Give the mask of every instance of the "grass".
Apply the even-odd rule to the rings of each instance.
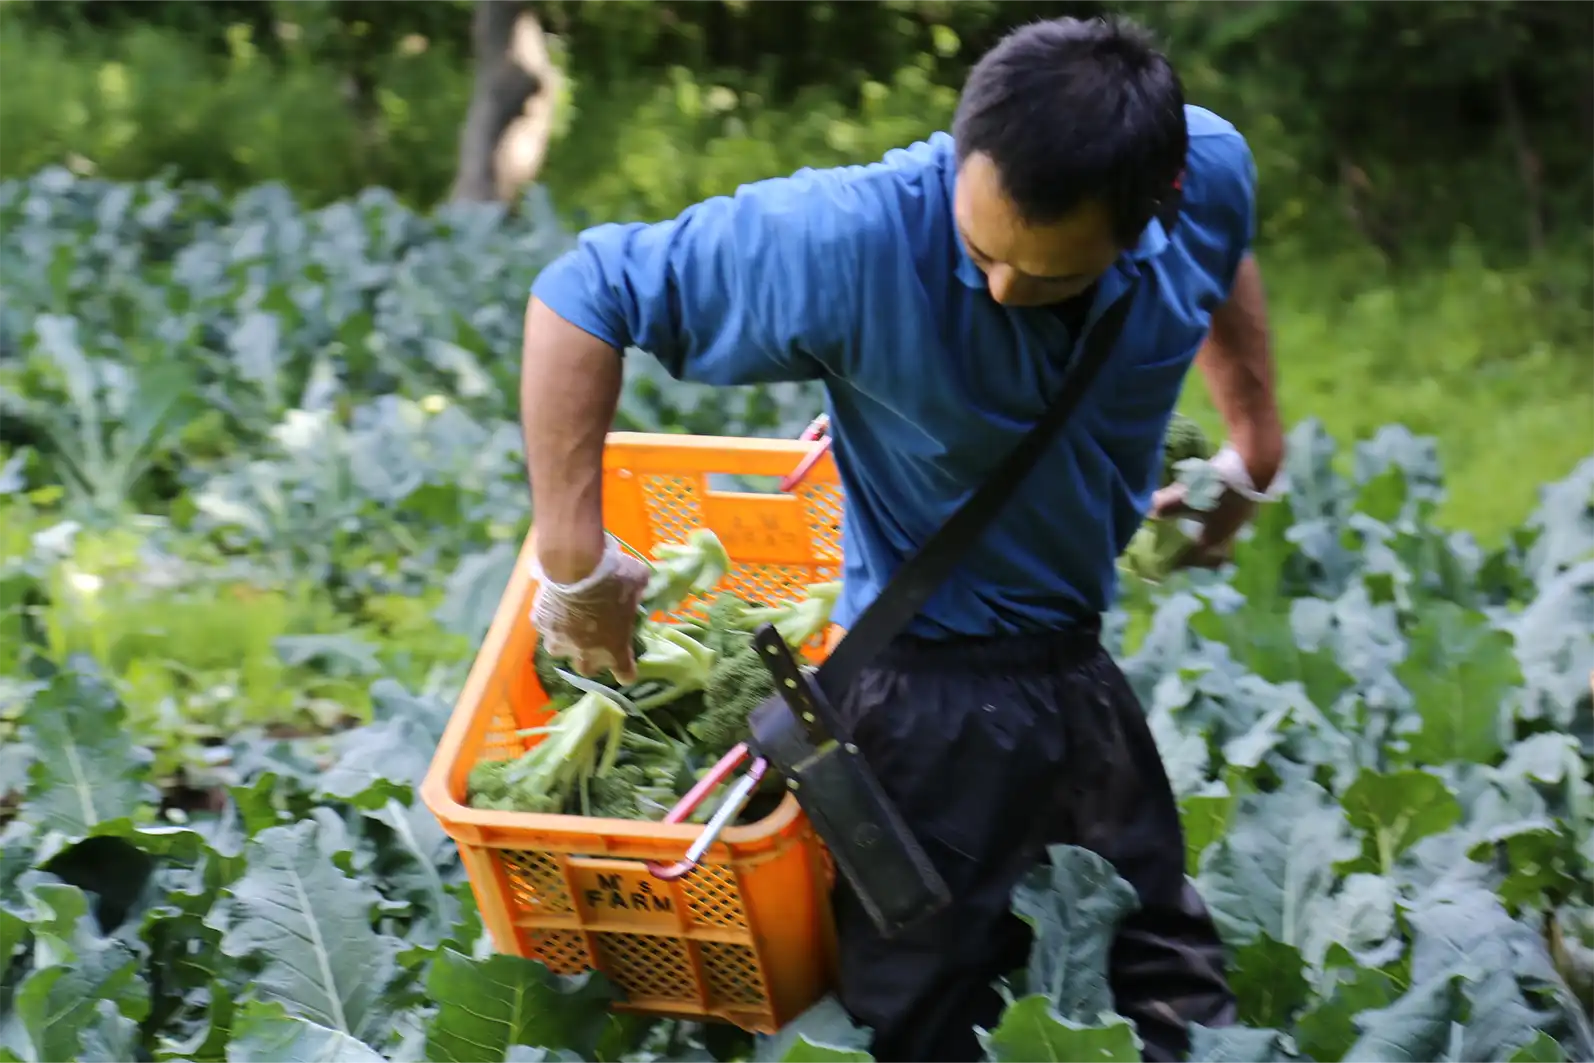
[[[356,121],[336,75],[295,53],[282,68],[266,63],[247,36],[230,37],[230,56],[207,56],[174,32],[146,25],[115,35],[42,33],[24,24],[0,3],[0,176],[26,175],[51,164],[67,164],[109,179],[144,179],[167,170],[232,189],[279,180],[305,199],[321,202],[352,196],[365,186],[383,185],[429,201],[446,193],[454,171],[455,136],[470,97],[469,65],[437,50],[393,53],[379,68],[374,114]]]
[[[1259,252],[1269,296],[1282,409],[1288,423],[1317,416],[1345,447],[1394,421],[1437,439],[1451,492],[1441,511],[1442,522],[1493,543],[1534,508],[1540,484],[1564,477],[1578,461],[1594,452],[1594,345],[1587,308],[1564,307],[1556,315],[1534,291],[1545,275],[1576,276],[1576,271],[1546,267],[1505,271],[1487,268],[1476,253],[1462,247],[1445,266],[1408,274],[1394,273],[1363,254],[1349,251],[1325,260],[1284,246]],[[1208,425],[1217,424],[1203,387],[1197,380],[1186,389],[1186,406]]]
[[[1589,302],[1587,231],[1565,237],[1577,251],[1531,267],[1497,268],[1466,243],[1417,270],[1401,272],[1352,242],[1328,253],[1290,244],[1265,245],[1260,252],[1269,294],[1284,413],[1289,422],[1315,416],[1347,444],[1393,421],[1438,438],[1452,493],[1441,516],[1491,543],[1532,509],[1539,484],[1561,477],[1594,449],[1594,318]],[[386,184],[413,201],[427,202],[447,188],[469,87],[468,68],[455,58],[424,50],[394,54],[379,80],[380,114],[365,128],[352,120],[330,73],[301,61],[273,71],[242,38],[226,60],[205,59],[177,35],[145,27],[118,39],[46,37],[0,13],[0,177],[27,174],[56,161],[87,160],[105,177],[141,178],[169,167],[234,188],[280,179],[309,203],[349,195],[368,184]],[[654,87],[589,85],[575,78],[574,116],[554,148],[548,178],[566,213],[596,221],[616,212],[660,216],[691,199],[790,168],[795,157],[821,166],[842,156],[875,157],[881,140],[911,139],[909,128],[946,108],[946,98],[909,72],[881,90],[867,112],[853,116],[814,103],[786,116],[766,107],[743,118],[720,115],[700,88],[678,76]],[[1216,427],[1204,389],[1197,381],[1186,392],[1189,411]],[[1280,146],[1257,144],[1259,158]]]

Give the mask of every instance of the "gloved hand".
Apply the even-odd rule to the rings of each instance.
[[[557,585],[538,572],[539,585],[533,603],[531,619],[551,656],[570,659],[575,672],[590,678],[610,669],[620,683],[629,685],[637,680],[633,641],[639,607],[651,574],[649,566],[622,550],[615,537],[606,535],[605,550],[595,570],[576,583]]]
[[[1257,504],[1231,490],[1224,490],[1215,505],[1206,510],[1196,510],[1188,505],[1186,485],[1175,483],[1157,491],[1154,496],[1150,516],[1152,520],[1170,520],[1187,517],[1200,523],[1201,531],[1172,559],[1171,568],[1217,568],[1231,560],[1235,541],[1239,532],[1256,514]]]
[[[1217,492],[1215,498],[1209,493],[1193,506],[1191,489],[1186,483],[1175,481],[1154,493],[1150,517],[1156,521],[1188,517],[1201,523],[1201,533],[1174,559],[1173,567],[1216,568],[1232,559],[1233,549],[1238,534],[1256,514],[1258,503],[1273,501],[1282,496],[1285,489],[1285,477],[1282,471],[1275,474],[1267,492],[1258,492],[1241,456],[1231,445],[1225,444],[1207,463]],[[1198,486],[1197,495],[1204,494]]]

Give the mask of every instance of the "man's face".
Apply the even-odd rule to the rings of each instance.
[[[1106,210],[1097,202],[1088,203],[1056,223],[1038,226],[1026,223],[1004,193],[995,164],[982,152],[967,157],[958,174],[955,191],[954,216],[964,248],[986,276],[990,295],[1000,304],[1015,307],[1041,306],[1061,302],[1084,291],[1109,269],[1119,254]]]

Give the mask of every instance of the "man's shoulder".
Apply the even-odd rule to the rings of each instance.
[[[1231,122],[1204,108],[1186,106],[1189,141],[1186,172],[1183,184],[1184,215],[1176,237],[1211,273],[1222,277],[1225,291],[1244,252],[1255,238],[1256,167],[1247,139]]]
[[[945,175],[953,157],[950,136],[939,133],[922,141],[891,150],[875,161],[826,167],[804,167],[789,174],[750,182],[720,200],[724,209],[709,207],[710,200],[698,208],[744,235],[749,245],[761,239],[794,242],[803,246],[814,259],[836,255],[851,256],[861,267],[903,252],[902,236],[910,238],[944,212],[938,209],[946,187]]]
[[[1192,104],[1186,104],[1185,110],[1188,135],[1192,141],[1202,138],[1237,138],[1243,142],[1243,136],[1231,122],[1211,110]]]
[[[953,141],[949,133],[937,131],[922,140],[889,149],[877,160],[818,169],[804,168],[793,175],[794,179],[809,176],[843,187],[867,186],[872,187],[921,185],[926,182],[941,182],[955,158]]]
[[[1248,209],[1248,200],[1253,196],[1256,179],[1256,164],[1251,156],[1251,146],[1232,122],[1201,107],[1185,107],[1189,130],[1189,152],[1184,173],[1184,193],[1191,207],[1208,200],[1230,209]]]
[[[918,198],[927,188],[944,187],[947,170],[954,156],[950,135],[939,132],[910,145],[890,149],[875,161],[824,167],[803,167],[789,174],[746,183],[733,194],[735,198],[749,200],[765,211],[802,213],[813,212],[849,214],[860,220],[882,214],[895,214],[904,198]]]
[[[1254,163],[1250,147],[1245,137],[1231,122],[1208,110],[1191,105],[1186,107],[1189,142],[1187,162],[1187,192],[1192,181],[1200,192],[1203,187],[1209,192],[1245,195],[1254,179]]]

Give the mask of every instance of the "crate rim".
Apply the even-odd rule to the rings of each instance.
[[[814,449],[814,441],[776,437],[727,436],[681,433],[654,433],[627,431],[611,431],[606,437],[604,464],[606,468],[624,467],[628,463],[620,458],[635,456],[629,453],[634,448],[715,453],[736,452],[789,455],[800,458]]]

